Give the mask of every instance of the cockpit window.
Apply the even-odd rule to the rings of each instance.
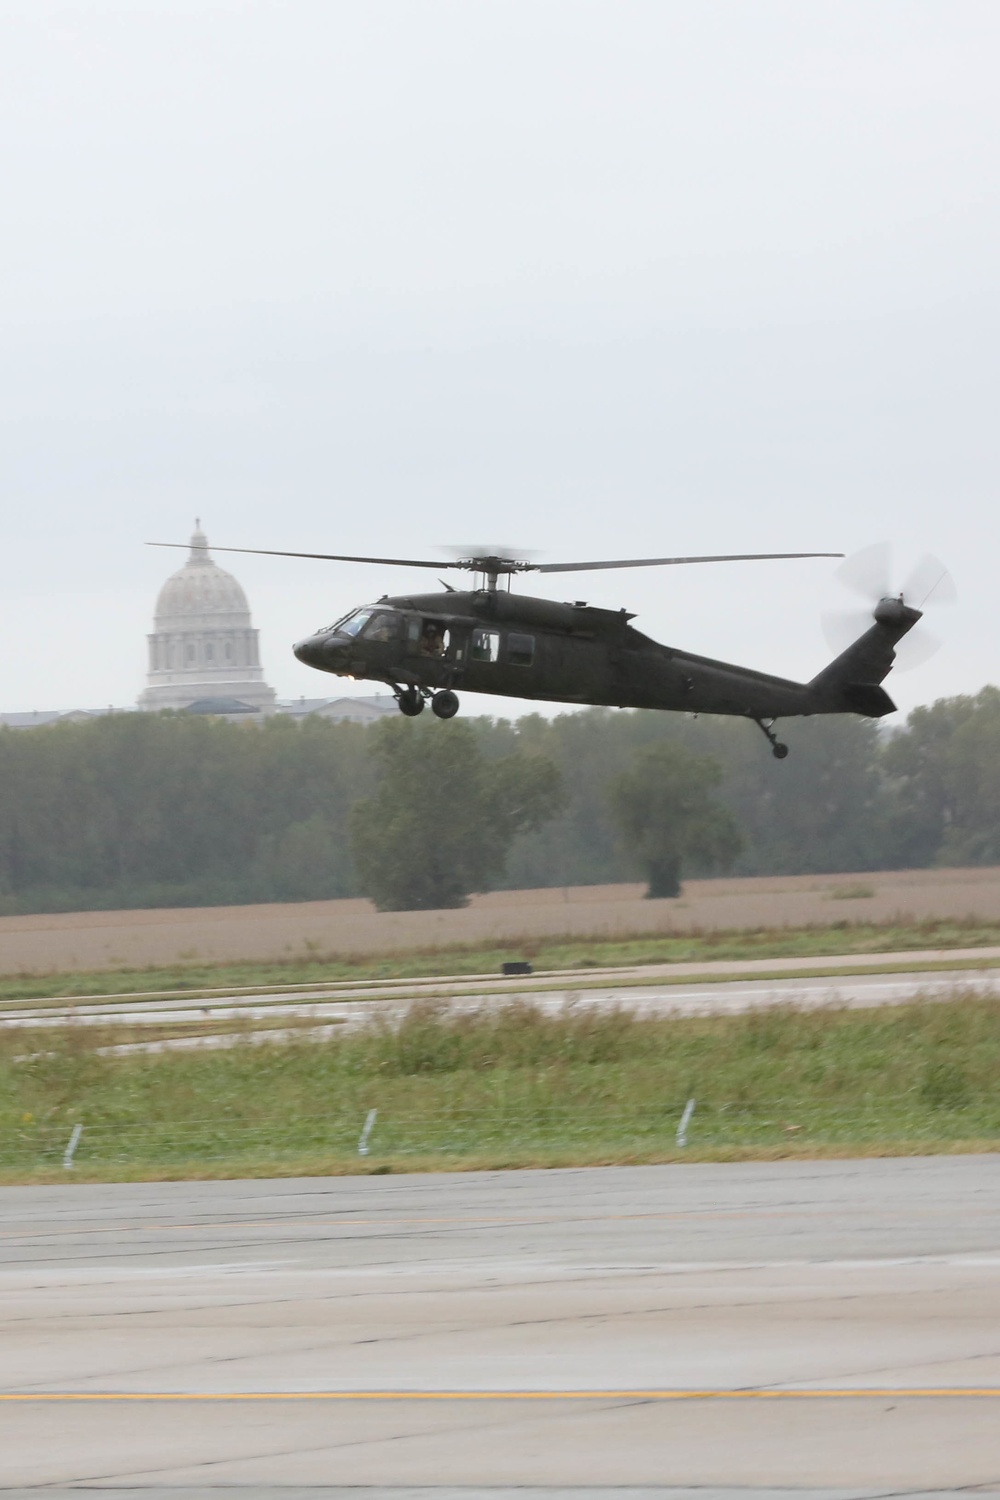
[[[397,638],[399,626],[399,617],[394,614],[384,611],[377,611],[364,627],[363,634],[365,639],[376,642],[388,642]]]
[[[316,631],[316,635],[328,635],[334,633],[355,637],[364,632],[366,638],[378,640],[393,640],[398,634],[399,617],[394,613],[384,610],[378,611],[373,605],[350,612],[330,625],[321,627]]]
[[[361,632],[371,617],[373,612],[371,609],[361,609],[346,617],[337,627],[339,633],[355,637]]]
[[[336,619],[333,623],[319,627],[315,633],[318,635],[326,635],[343,630],[346,623],[352,620],[358,611],[350,611],[350,612]]]

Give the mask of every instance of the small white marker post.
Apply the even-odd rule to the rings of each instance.
[[[368,1143],[377,1115],[377,1109],[373,1108],[368,1112],[358,1144],[358,1155],[363,1157],[369,1155],[369,1147]]]
[[[687,1131],[695,1109],[695,1099],[691,1098],[687,1102],[678,1127],[676,1141],[678,1147],[683,1148],[687,1145]]]
[[[73,1170],[73,1158],[83,1131],[83,1126],[81,1122],[74,1125],[74,1126],[64,1154],[63,1163],[64,1170]]]

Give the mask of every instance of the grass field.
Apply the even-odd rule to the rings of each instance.
[[[495,892],[474,898],[466,909],[447,911],[380,913],[363,900],[240,907],[35,915],[0,918],[0,976],[45,976],[123,971],[201,971],[219,965],[310,965],[318,960],[349,964],[395,961],[402,955],[477,951],[510,958],[536,944],[548,948],[584,943],[627,943],[635,938],[673,940],[737,932],[790,933],[798,929],[877,928],[919,929],[925,922],[1000,928],[1000,869],[978,868],[689,881],[677,900],[644,901],[639,885]]]
[[[380,1025],[327,1042],[303,1041],[195,1053],[110,1056],[97,1053],[108,1034],[71,1027],[45,1034],[45,1052],[26,1058],[24,1034],[0,1032],[0,1173],[5,1181],[67,1180],[60,1159],[74,1123],[84,1127],[74,1171],[77,1180],[261,1175],[623,1162],[994,1149],[1000,1141],[1000,1001],[970,989],[944,1004],[918,1002],[898,1009],[870,1011],[777,1009],[715,1019],[638,1019],[628,1012],[573,1011],[547,1017],[522,1001],[456,1018],[430,1004],[415,1005],[398,1028]],[[678,1118],[688,1098],[697,1101],[686,1151],[676,1145]],[[369,1109],[378,1109],[369,1157],[358,1157],[358,1136]]]
[[[54,1028],[43,1033],[0,1029],[0,1180],[67,1180],[61,1157],[75,1123],[84,1127],[73,1172],[77,1180],[347,1172],[992,1149],[1000,1147],[1000,1003],[970,988],[944,1004],[918,1003],[892,1010],[803,1012],[783,1008],[715,1019],[638,1019],[630,1013],[587,1010],[545,1018],[525,1000],[456,1019],[426,1004],[415,1005],[398,1031],[381,1024],[337,1038],[251,1045],[194,1053],[101,1055],[102,1046],[175,1034],[176,1025]],[[196,994],[229,989],[497,973],[510,957],[529,959],[538,972],[639,966],[801,958],[804,970],[835,953],[855,955],[860,969],[875,954],[1000,947],[1000,871],[978,870],[692,883],[680,901],[642,902],[636,887],[496,893],[459,912],[377,914],[363,901],[188,912],[95,913],[0,919],[0,1010],[29,999],[136,993]],[[686,1148],[676,1145],[677,1121],[689,1099],[697,1101]],[[357,1155],[361,1126],[371,1108],[378,1112],[368,1157]],[[199,1033],[222,1024],[207,1017]]]
[[[812,959],[833,954],[856,954],[860,960],[879,953],[1000,947],[1000,923],[971,919],[929,919],[918,923],[881,925],[844,921],[804,928],[775,928],[624,936],[613,938],[529,939],[499,948],[489,942],[427,948],[398,953],[354,958],[296,957],[270,962],[187,963],[180,966],[10,975],[0,978],[0,1003],[39,998],[106,996],[137,993],[202,995],[214,989],[259,988],[323,984],[327,982],[495,974],[512,954],[530,960],[537,971],[604,969],[640,965],[792,958]]]

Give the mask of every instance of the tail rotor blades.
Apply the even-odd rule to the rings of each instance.
[[[936,655],[943,643],[940,637],[918,626],[918,631],[909,632],[896,646],[896,669],[907,673],[922,665]]]
[[[835,571],[835,577],[852,592],[874,605],[877,601],[890,593],[891,567],[891,549],[888,542],[879,542],[848,556]]]
[[[951,574],[941,560],[930,554],[924,554],[909,573],[903,588],[904,601],[922,609],[929,604],[936,606],[954,604],[957,600],[957,590]]]
[[[844,586],[867,602],[869,608],[825,612],[822,622],[824,634],[830,648],[839,654],[871,626],[873,609],[881,598],[896,597],[922,611],[928,606],[954,603],[958,595],[951,574],[942,562],[930,554],[923,555],[908,573],[901,588],[895,582],[891,548],[887,542],[875,544],[849,556],[837,570],[835,575]],[[930,659],[942,643],[922,626],[904,636],[897,646],[897,669],[908,671]]]
[[[824,611],[821,621],[824,638],[828,646],[835,655],[840,655],[873,624],[871,612],[858,608],[853,609]]]

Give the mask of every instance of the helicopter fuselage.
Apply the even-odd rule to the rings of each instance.
[[[878,718],[895,707],[879,684],[893,663],[895,643],[921,616],[900,600],[886,599],[875,609],[875,624],[811,682],[803,684],[662,645],[633,628],[629,612],[528,597],[494,588],[467,592],[385,597],[295,644],[295,654],[304,664],[340,676],[392,685],[402,708],[428,696],[437,711],[436,695],[466,691],[513,698],[748,717],[760,723],[783,717],[850,712]]]

